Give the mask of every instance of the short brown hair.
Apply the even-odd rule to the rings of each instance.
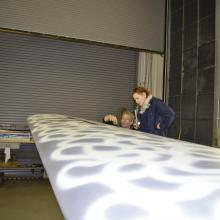
[[[137,86],[139,87],[135,87],[133,90],[132,95],[136,93],[140,94],[141,93],[145,93],[146,95],[146,97],[148,97],[150,93],[148,90],[141,86]]]

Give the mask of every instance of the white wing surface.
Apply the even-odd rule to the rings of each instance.
[[[28,117],[28,122],[38,150],[55,194],[65,219],[72,220],[220,220],[220,150],[215,148],[143,133],[113,126],[63,115],[49,114],[41,114]]]

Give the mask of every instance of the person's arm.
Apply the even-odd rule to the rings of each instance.
[[[157,126],[156,124],[157,129],[163,130],[163,131],[167,130],[170,125],[173,121],[175,117],[175,111],[174,113],[173,109],[163,102],[159,100],[157,102],[157,112],[159,115],[161,120],[157,123]]]
[[[103,122],[107,124],[119,125],[118,124],[118,120],[116,116],[111,114],[107,114],[109,115],[105,115],[104,119],[103,117]]]
[[[140,124],[138,117],[138,114],[139,110],[137,106],[136,109],[134,111],[134,120],[133,127],[136,131],[137,129],[138,131]]]

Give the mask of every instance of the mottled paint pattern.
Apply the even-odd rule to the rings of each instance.
[[[43,163],[47,171],[50,181],[65,219],[72,220],[220,220],[220,149],[200,145],[134,131],[63,115],[48,114],[31,115],[28,119],[31,130]]]

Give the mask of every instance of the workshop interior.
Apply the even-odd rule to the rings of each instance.
[[[136,106],[132,97],[133,88],[137,86],[143,86],[149,89],[154,96],[162,100],[175,111],[175,119],[168,130],[167,137],[173,140],[208,146],[208,149],[220,149],[220,43],[220,0],[123,0],[117,1],[113,0],[103,1],[95,0],[85,1],[70,0],[62,1],[45,0],[33,1],[21,0],[23,1],[0,1],[0,189],[10,182],[17,181],[35,181],[48,180],[48,175],[33,136],[28,119],[37,114],[53,114],[70,116],[102,123],[104,115],[117,112],[120,107],[125,107],[132,111]],[[71,219],[61,215],[57,219]],[[41,140],[41,134],[36,138]]]

